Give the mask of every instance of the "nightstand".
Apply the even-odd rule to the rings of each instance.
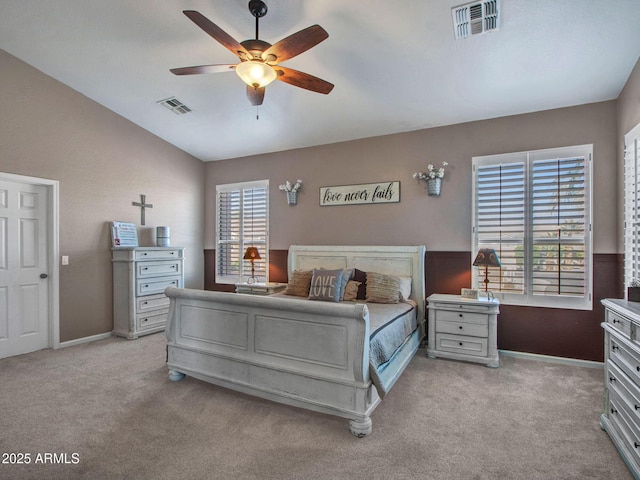
[[[499,312],[499,301],[493,298],[467,299],[457,295],[433,294],[427,298],[428,304],[428,342],[427,357],[432,358],[438,357],[480,363],[495,368],[499,367],[499,358],[497,348],[497,316]]]
[[[236,288],[236,293],[248,294],[257,295],[269,295],[283,291],[286,288],[287,284],[285,283],[267,282],[269,283],[248,283],[244,282],[235,284]]]

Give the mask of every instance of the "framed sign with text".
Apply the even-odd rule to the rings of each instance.
[[[378,183],[335,186],[320,187],[320,206],[345,205],[379,204],[384,203],[396,203],[400,202],[400,181],[387,181]]]

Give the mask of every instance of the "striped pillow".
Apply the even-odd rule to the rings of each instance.
[[[367,272],[366,289],[366,301],[374,303],[399,303],[400,297],[400,279],[397,277],[382,274],[374,272]]]
[[[287,295],[306,297],[310,294],[309,293],[312,275],[312,270],[305,271],[299,270],[295,270],[292,274],[287,286],[283,293]]]

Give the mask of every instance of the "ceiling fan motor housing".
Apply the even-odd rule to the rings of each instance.
[[[251,39],[240,42],[243,47],[253,56],[253,59],[262,60],[261,54],[271,46],[271,44],[267,42],[261,40],[255,39]]]

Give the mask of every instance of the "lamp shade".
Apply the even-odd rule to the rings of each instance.
[[[239,77],[248,85],[257,88],[264,87],[274,81],[277,77],[276,71],[268,64],[258,61],[245,61],[237,65],[235,70]]]
[[[260,260],[261,258],[258,249],[255,247],[247,247],[246,251],[245,251],[243,259],[248,260]]]
[[[472,265],[476,266],[497,267],[501,267],[500,260],[495,249],[480,249]]]

